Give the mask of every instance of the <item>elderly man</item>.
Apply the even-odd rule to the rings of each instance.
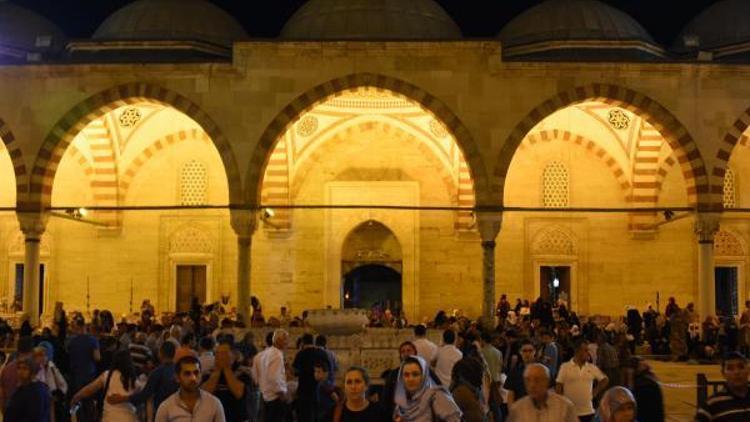
[[[524,382],[527,395],[514,403],[511,407],[508,422],[521,422],[528,421],[551,422],[578,422],[573,403],[566,398],[549,390],[550,376],[549,370],[545,365],[538,363],[531,363],[526,366],[524,373]]]
[[[748,382],[750,371],[746,357],[738,352],[731,352],[725,356],[722,362],[721,370],[726,382],[726,387],[709,398],[704,405],[700,407],[695,418],[695,422],[711,421],[722,422],[745,421],[750,420],[750,388],[748,388]]]
[[[273,337],[273,345],[263,352],[258,362],[259,366],[257,370],[258,382],[264,404],[264,420],[270,422],[282,421],[286,419],[287,411],[286,399],[287,391],[286,375],[283,352],[287,346],[288,334],[286,331],[279,329],[274,332]]]

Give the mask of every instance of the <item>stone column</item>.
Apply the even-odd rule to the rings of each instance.
[[[240,210],[233,210],[231,213],[231,224],[237,236],[238,243],[237,252],[237,297],[235,302],[237,307],[237,312],[243,315],[245,322],[249,327],[251,314],[250,302],[251,292],[251,255],[252,237],[257,225],[256,215],[254,211]]]
[[[698,239],[699,248],[698,265],[698,312],[701,320],[704,320],[707,316],[716,314],[715,307],[715,296],[714,239],[716,233],[719,229],[719,224],[720,214],[716,213],[702,213],[697,215],[694,228]]]
[[[39,213],[24,213],[18,215],[20,226],[25,238],[24,276],[23,283],[23,312],[29,316],[29,321],[33,327],[38,326],[40,313],[39,304],[40,285],[39,281],[40,251],[40,245],[41,239],[46,227],[47,216]]]
[[[496,238],[500,230],[503,215],[499,212],[493,213],[486,212],[476,214],[477,225],[480,235],[483,254],[482,267],[483,292],[482,305],[482,318],[485,323],[494,325],[495,295],[495,256]]]

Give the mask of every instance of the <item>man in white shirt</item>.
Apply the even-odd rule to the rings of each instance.
[[[428,364],[432,364],[434,362],[438,348],[436,344],[426,338],[427,330],[423,324],[418,324],[414,329],[415,340],[413,342],[417,350],[417,355],[426,360]]]
[[[455,331],[448,329],[443,332],[443,346],[440,347],[437,352],[435,362],[435,371],[443,386],[449,387],[451,383],[451,376],[453,367],[462,357],[462,353],[459,349],[455,347]]]
[[[524,422],[528,421],[547,422],[578,422],[574,405],[566,398],[549,390],[548,386],[550,381],[549,369],[545,365],[538,363],[532,363],[527,365],[524,371],[524,384],[528,395],[513,403],[510,409],[510,413],[507,422]]]
[[[263,357],[263,354],[267,352],[273,345],[273,332],[268,332],[265,338],[265,348],[254,356],[252,365],[251,370],[251,374],[254,384],[258,386],[260,385],[260,362]]]
[[[209,374],[213,371],[215,362],[214,349],[214,340],[211,336],[202,337],[199,343],[199,362],[200,360],[203,375]]]
[[[584,340],[578,340],[575,345],[575,354],[573,358],[561,366],[557,376],[557,384],[556,389],[558,394],[562,394],[574,403],[577,415],[581,422],[592,421],[595,413],[592,400],[607,388],[609,381],[606,375],[596,366],[589,362],[588,343]],[[596,380],[596,388],[593,387]]]
[[[287,393],[287,385],[283,352],[286,347],[288,339],[288,334],[285,330],[279,329],[274,332],[272,346],[263,351],[257,362],[258,366],[256,374],[264,403],[265,415],[265,420],[271,422],[281,421],[285,420],[287,409],[287,405],[285,400]]]

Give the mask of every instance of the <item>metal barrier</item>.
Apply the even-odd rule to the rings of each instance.
[[[709,381],[703,372],[696,375],[697,387],[696,406],[699,408],[703,406],[707,401],[710,396],[718,392],[724,386],[725,382],[723,381]]]

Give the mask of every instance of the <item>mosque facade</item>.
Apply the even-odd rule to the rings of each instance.
[[[517,16],[492,39],[465,39],[449,15],[433,1],[310,0],[290,19],[277,39],[251,39],[232,17],[204,0],[139,0],[107,18],[89,40],[70,40],[49,21],[9,3],[0,7],[0,157],[0,310],[49,315],[58,301],[69,310],[110,309],[120,314],[135,311],[146,297],[162,312],[186,311],[194,296],[203,302],[221,302],[247,313],[250,295],[258,297],[266,310],[385,306],[402,311],[411,321],[433,316],[439,310],[460,309],[473,316],[490,314],[499,296],[564,300],[580,314],[620,315],[626,306],[663,305],[671,295],[681,303],[694,302],[702,314],[741,312],[748,297],[748,244],[750,237],[750,148],[746,132],[750,123],[750,5],[743,1],[723,0],[696,17],[671,46],[658,45],[640,24],[621,11],[594,0],[548,0]]]

